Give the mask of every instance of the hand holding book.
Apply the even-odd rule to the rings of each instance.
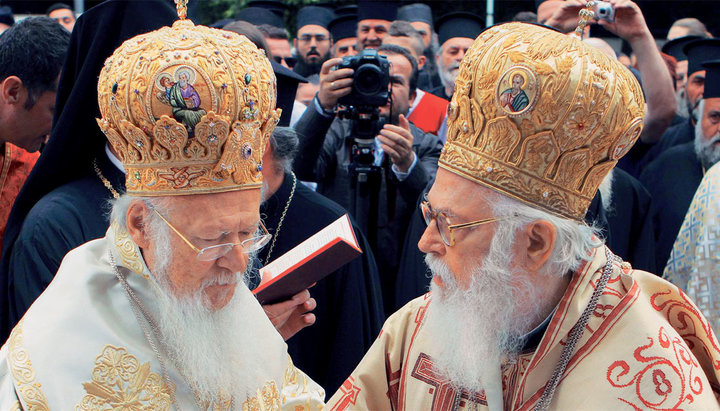
[[[355,258],[362,254],[349,219],[346,214],[264,267],[260,271],[263,276],[263,282],[253,292],[261,304],[284,301],[306,289],[316,282]],[[273,278],[265,282],[268,275]]]

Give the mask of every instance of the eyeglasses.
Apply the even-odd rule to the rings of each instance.
[[[313,37],[317,43],[323,42],[329,40],[329,39],[326,35],[320,34],[313,35],[307,34],[303,34],[305,35],[301,35],[298,39],[302,42],[305,43],[309,43],[312,41]]]
[[[288,67],[292,68],[297,62],[297,58],[293,57],[289,57],[273,56],[274,61],[279,64],[282,64],[283,60],[284,60]]]
[[[448,218],[444,213],[433,211],[427,199],[421,202],[420,206],[425,222],[429,226],[434,218],[436,222],[439,233],[444,243],[448,246],[454,246],[455,242],[454,234],[454,230],[478,226],[484,224],[502,220],[502,218],[488,218],[460,224],[450,224]]]
[[[236,246],[240,246],[243,253],[247,254],[259,250],[267,244],[272,237],[269,233],[261,221],[260,227],[264,233],[244,240],[238,243],[225,243],[207,247],[200,249],[194,245],[159,213],[156,209],[152,209],[179,237],[197,253],[197,259],[201,261],[212,261],[220,258],[227,254],[232,249]]]

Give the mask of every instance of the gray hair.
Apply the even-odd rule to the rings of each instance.
[[[496,199],[491,203],[496,218],[503,218],[497,223],[495,235],[501,243],[511,244],[517,232],[535,221],[542,220],[550,222],[555,228],[557,232],[556,242],[548,263],[544,266],[543,270],[546,275],[562,275],[577,270],[582,262],[592,260],[592,250],[604,244],[599,235],[599,230],[584,223],[557,216],[498,193]]]
[[[421,35],[409,22],[401,20],[395,20],[390,26],[387,35],[395,37],[406,37],[410,38],[416,55],[420,56],[423,55],[425,48],[423,39]]]
[[[272,151],[272,155],[278,166],[278,171],[292,172],[292,164],[299,145],[299,139],[295,130],[289,127],[276,127],[270,138],[270,144]]]
[[[695,18],[683,18],[676,21],[672,24],[671,29],[674,27],[680,27],[687,28],[688,32],[685,36],[698,36],[706,38],[709,37],[707,29],[705,25],[699,20]]]
[[[164,273],[172,258],[172,251],[170,247],[170,230],[167,224],[155,213],[149,213],[146,219],[143,223],[148,236],[154,240],[155,249],[153,255],[155,262],[154,271],[160,273]],[[170,209],[170,203],[169,199],[160,197],[140,197],[127,194],[123,194],[112,202],[111,222],[119,224],[124,229],[127,225],[127,212],[132,204],[139,201],[144,203],[151,210],[156,210],[163,215],[167,216]],[[157,281],[165,281],[161,277]]]

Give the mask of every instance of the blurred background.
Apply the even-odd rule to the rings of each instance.
[[[675,20],[686,17],[695,17],[704,22],[711,33],[716,37],[720,35],[720,0],[636,0],[639,5],[654,36],[663,40],[670,26]],[[494,23],[510,20],[516,13],[523,11],[536,11],[536,0],[447,0],[445,1],[427,1],[423,2],[432,7],[434,16],[440,16],[448,12],[460,10],[471,11],[484,18],[490,10]],[[233,17],[238,10],[247,4],[250,0],[191,0],[190,5],[196,23],[209,24],[222,19]],[[11,7],[17,18],[21,18],[25,15],[43,15],[50,6],[59,1],[55,0],[1,0],[0,5]],[[330,3],[338,6],[356,3],[352,1],[340,1],[286,0],[282,2],[289,6],[289,10],[286,14],[286,26],[290,32],[294,33],[294,11],[307,4]],[[89,8],[102,2],[104,0],[63,0],[67,4],[72,6],[78,14]],[[598,37],[607,37],[599,32]]]

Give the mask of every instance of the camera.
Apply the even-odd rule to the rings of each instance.
[[[615,11],[610,3],[605,1],[597,1],[595,7],[595,18],[599,20],[604,20],[608,22],[613,22],[615,17]]]
[[[378,54],[376,49],[367,49],[354,56],[345,56],[336,69],[349,68],[354,69],[352,90],[350,94],[342,97],[338,100],[338,104],[357,107],[365,106],[378,107],[383,106],[387,103],[389,96],[389,83],[390,81],[389,70],[390,65],[387,57]]]

